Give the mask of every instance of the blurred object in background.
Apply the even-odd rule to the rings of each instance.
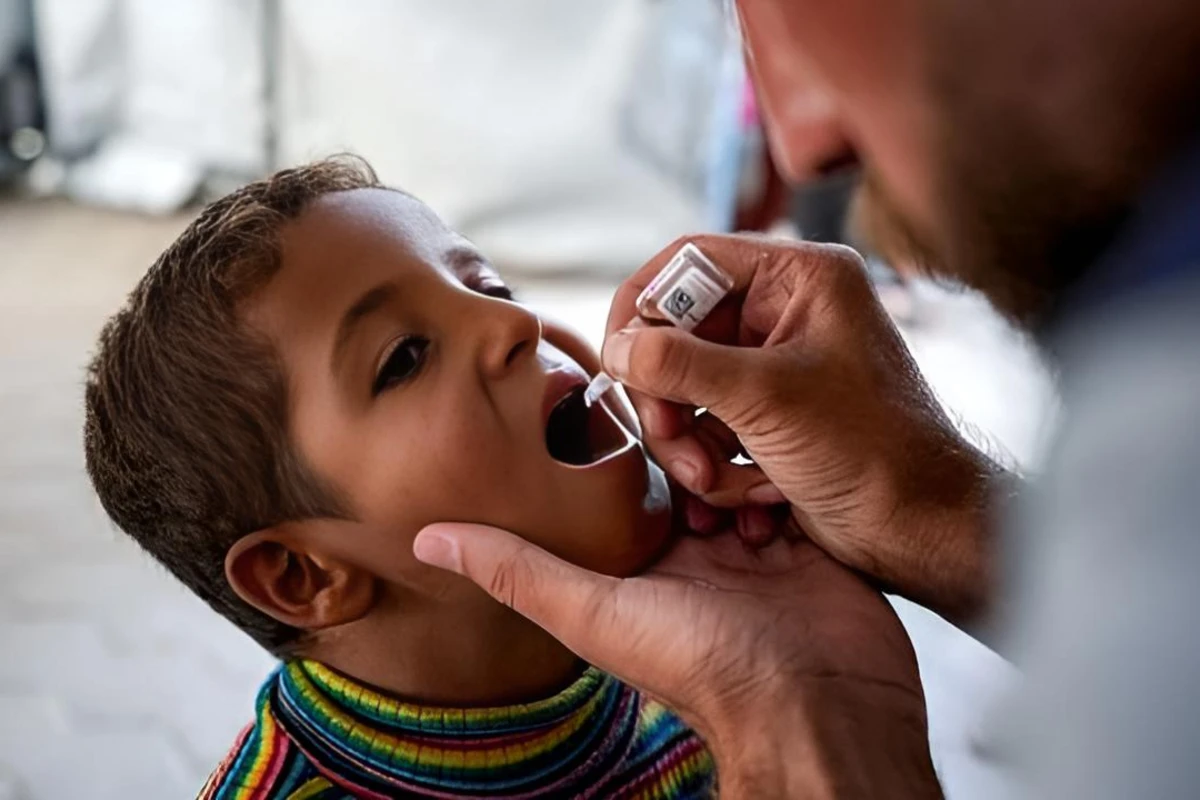
[[[206,178],[232,175],[240,183],[269,169],[265,53],[267,36],[264,0],[34,0],[37,42],[44,83],[52,155],[67,162],[64,190],[81,201],[154,213],[169,213],[192,199]]]
[[[912,281],[918,274],[913,266],[886,262],[865,242],[854,236],[850,228],[851,201],[861,181],[861,170],[849,164],[802,184],[792,192],[790,200],[790,219],[804,239],[814,241],[850,244],[863,252],[876,291],[885,308],[897,323],[911,325],[918,322],[918,304]]]
[[[721,212],[707,208],[710,192],[724,202],[723,193],[708,185],[718,127],[740,92],[740,79],[731,73],[730,56],[741,62],[718,0],[612,0],[603,3],[521,0],[485,4],[474,0],[360,0],[350,15],[340,0],[282,0],[280,14],[278,131],[281,162],[292,163],[345,147],[368,156],[384,179],[420,195],[505,269],[546,272],[583,269],[624,276],[672,237],[721,221]]]
[[[856,169],[848,167],[814,179],[795,188],[791,194],[789,212],[791,220],[803,237],[809,241],[842,243],[847,241],[847,217],[851,198],[859,183],[861,173]]]
[[[504,268],[537,272],[590,271],[624,276],[663,243],[687,231],[731,229],[742,165],[744,72],[739,45],[719,0],[615,0],[605,3],[517,0],[492,4],[469,0],[361,0],[352,6],[332,0],[36,0],[37,38],[46,87],[51,153],[63,170],[43,169],[42,191],[61,190],[79,201],[155,213],[174,211],[206,187],[215,194],[275,168],[346,150],[369,157],[384,181],[420,195]]]
[[[32,14],[29,0],[0,0],[0,186],[5,185],[42,154],[45,144],[33,44]]]

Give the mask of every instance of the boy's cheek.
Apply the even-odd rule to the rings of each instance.
[[[601,573],[622,577],[642,572],[660,553],[670,535],[670,501],[665,479],[658,468],[643,461],[639,468],[601,476],[590,482],[588,472],[577,473],[545,493],[545,503],[529,510],[523,529],[514,531],[565,560]]]
[[[426,581],[428,569],[413,558],[410,545],[417,532],[430,523],[452,521],[481,523],[504,528],[573,563],[611,575],[627,575],[641,571],[660,552],[669,534],[670,503],[664,476],[639,453],[631,453],[617,468],[571,469],[550,462],[542,441],[515,441],[474,425],[461,414],[450,431],[437,424],[441,414],[425,416],[425,426],[407,429],[384,446],[370,447],[372,466],[358,473],[364,480],[355,494],[356,516],[366,524],[357,560],[387,580]]]

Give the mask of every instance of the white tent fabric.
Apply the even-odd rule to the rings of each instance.
[[[15,0],[0,0],[0,70],[7,68],[15,57],[18,49],[25,37],[28,23],[27,12],[23,4]]]
[[[109,137],[122,136],[193,159],[204,169],[256,175],[265,169],[266,113],[264,102],[263,5],[257,0],[37,0],[35,17],[52,147],[58,155],[77,156],[93,150]]]
[[[193,197],[207,175],[255,176],[267,170],[267,107],[265,103],[264,6],[259,0],[39,0],[35,4],[36,31],[52,154],[72,161],[63,188],[77,200],[155,213],[172,212]]]
[[[737,101],[726,80],[730,39],[717,0],[612,0],[602,3],[520,0],[498,3],[467,0],[357,0],[352,6],[333,0],[37,0],[37,24],[53,153],[86,160],[72,169],[68,189],[84,200],[159,211],[182,202],[200,180],[214,173],[252,178],[270,168],[269,136],[277,140],[276,167],[348,149],[369,158],[386,180],[423,198],[505,266],[531,270],[594,269],[624,273],[673,237],[711,223],[714,121],[730,119],[715,100]]]
[[[341,0],[284,0],[280,19],[280,159],[289,163],[344,148],[368,156],[384,179],[418,194],[503,265],[527,270],[600,269],[625,273],[676,235],[702,227],[705,221],[704,185],[722,45],[727,42],[719,7],[713,0],[566,2],[559,0],[506,0],[503,4],[473,0],[358,0],[351,15]]]

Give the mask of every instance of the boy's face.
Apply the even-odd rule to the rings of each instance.
[[[578,392],[597,366],[594,354],[571,337],[544,326],[534,313],[506,299],[508,290],[482,256],[417,200],[390,190],[359,190],[326,195],[281,231],[282,268],[245,308],[250,325],[269,336],[282,358],[288,382],[290,433],[311,468],[345,495],[355,519],[323,537],[322,547],[385,580],[408,584],[439,580],[413,558],[410,543],[422,526],[439,521],[481,522],[507,528],[570,561],[611,575],[638,572],[659,552],[669,532],[669,502],[663,474],[645,456],[640,444],[600,405],[585,413],[579,403],[559,401]]]

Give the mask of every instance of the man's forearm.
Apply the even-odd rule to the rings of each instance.
[[[832,679],[814,682],[803,691],[804,701],[788,704],[798,694],[794,691],[780,691],[780,702],[753,716],[748,710],[712,736],[722,800],[750,798],[810,798],[820,800],[839,798],[943,798],[930,755],[923,700],[895,688]]]
[[[940,473],[933,471],[925,477],[931,486],[922,499],[904,510],[901,523],[907,530],[894,538],[898,552],[892,553],[890,574],[876,576],[888,589],[930,609],[978,639],[987,620],[993,616],[996,593],[997,530],[1003,513],[1021,484],[1021,479],[976,451],[957,463],[949,458]]]

